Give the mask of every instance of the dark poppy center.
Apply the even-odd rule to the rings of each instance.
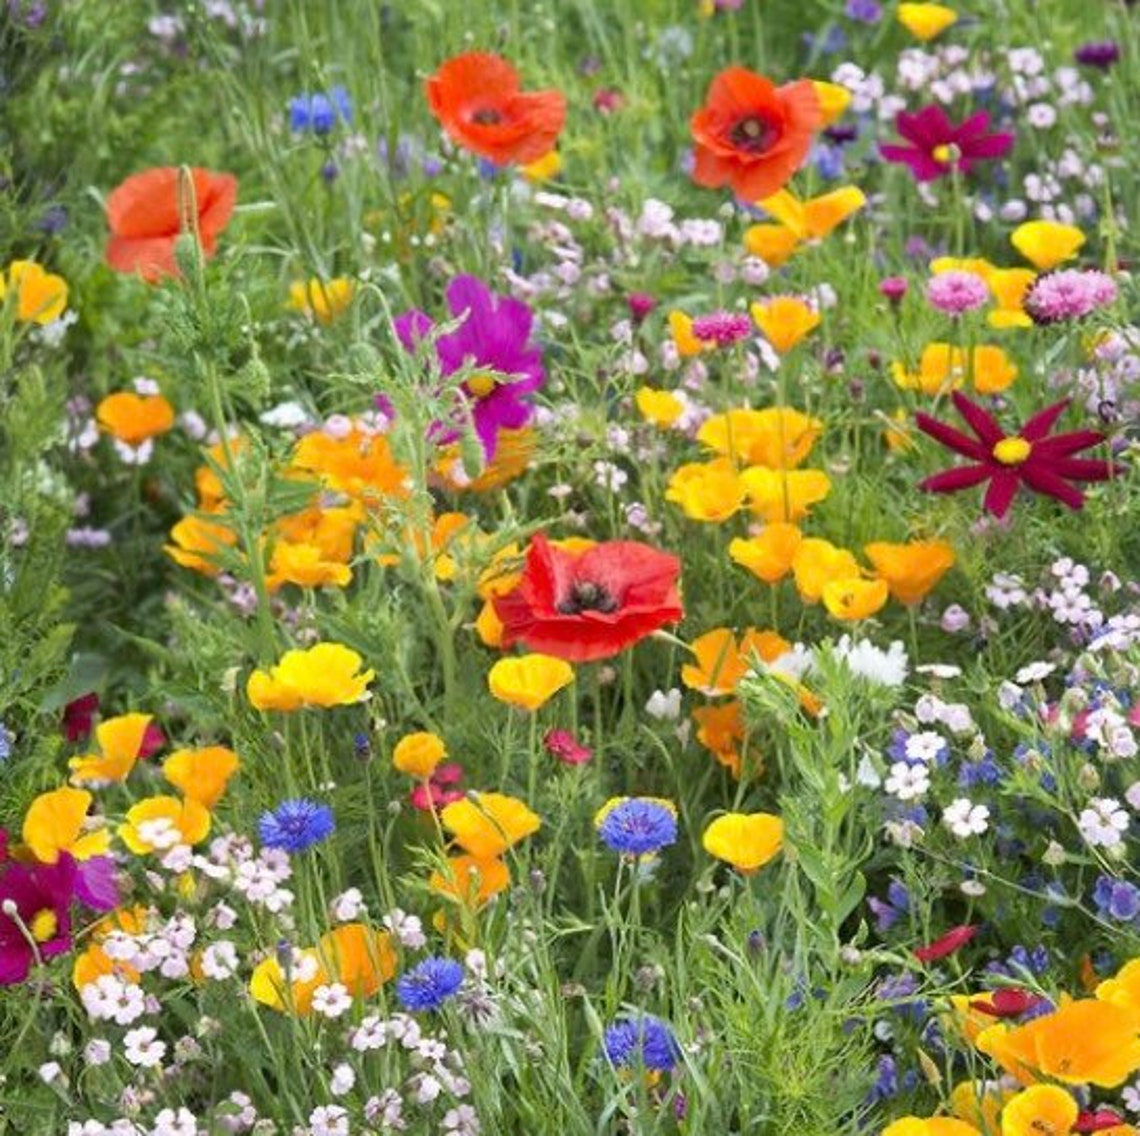
[[[568,595],[557,604],[557,612],[566,615],[575,615],[587,611],[597,611],[604,614],[612,613],[617,609],[618,603],[614,596],[603,585],[590,581],[578,581],[573,584]]]
[[[476,110],[472,116],[472,121],[479,125],[497,125],[501,123],[502,119],[501,113],[497,110],[491,107],[487,107]]]
[[[732,128],[729,136],[734,147],[754,153],[762,153],[770,148],[776,140],[778,133],[768,121],[756,116],[751,116],[739,120]]]

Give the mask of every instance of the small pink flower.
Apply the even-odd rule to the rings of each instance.
[[[547,751],[558,760],[569,765],[579,765],[589,761],[593,755],[593,751],[576,740],[572,733],[566,730],[558,729],[550,729],[544,737],[543,744]]]
[[[880,294],[893,305],[899,304],[907,293],[909,286],[907,279],[901,276],[891,276],[883,279],[880,283],[879,288]]]
[[[1031,286],[1023,302],[1026,311],[1035,322],[1044,324],[1084,318],[1099,308],[1113,303],[1117,297],[1117,286],[1111,276],[1098,270],[1067,269],[1043,274]]]
[[[463,768],[457,763],[446,763],[436,768],[426,785],[421,782],[414,787],[410,794],[411,803],[415,808],[425,811],[441,808],[464,797],[463,789],[454,788],[463,776]]]
[[[707,343],[713,343],[719,347],[729,346],[752,335],[752,322],[749,316],[743,314],[720,311],[694,318],[692,322],[692,333],[697,339]]]
[[[931,305],[946,314],[957,316],[983,306],[989,298],[989,291],[983,279],[975,273],[955,270],[937,274],[927,283],[926,296]]]

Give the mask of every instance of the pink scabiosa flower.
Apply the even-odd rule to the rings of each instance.
[[[939,311],[952,316],[958,316],[983,306],[989,298],[989,291],[983,279],[974,272],[952,270],[937,274],[927,283],[926,296],[930,304]]]
[[[1037,324],[1047,324],[1084,318],[1098,309],[1114,303],[1117,297],[1117,286],[1112,277],[1103,271],[1092,269],[1065,269],[1043,274],[1037,278],[1029,288],[1023,300],[1023,308]]]
[[[894,306],[899,305],[908,292],[909,286],[907,279],[901,276],[890,276],[885,278],[880,282],[879,289],[880,294]]]
[[[930,105],[915,113],[899,112],[896,121],[896,130],[909,145],[880,145],[880,154],[888,161],[907,165],[917,182],[930,182],[946,176],[956,170],[965,175],[980,161],[1004,157],[1014,145],[1014,134],[1005,132],[989,133],[990,115],[986,112],[979,112],[955,127],[940,106]]]

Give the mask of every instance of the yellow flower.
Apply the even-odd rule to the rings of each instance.
[[[1140,1013],[1140,958],[1135,958],[1124,964],[1116,975],[1099,983],[1095,990],[1096,998]]]
[[[423,780],[427,780],[447,754],[446,746],[443,740],[435,733],[423,731],[408,734],[401,738],[393,750],[392,761],[394,768],[410,776]]]
[[[845,87],[828,81],[811,80],[823,117],[818,129],[823,129],[831,125],[840,118],[852,101],[851,92]]]
[[[142,855],[155,851],[165,851],[177,844],[194,845],[205,839],[210,829],[210,812],[200,803],[192,799],[181,799],[171,796],[160,795],[142,799],[128,810],[125,821],[117,830],[119,836],[132,852]]]
[[[827,474],[819,470],[781,470],[755,466],[744,471],[739,478],[748,499],[749,508],[768,523],[798,521],[809,513],[811,506],[825,499],[830,493],[831,483]]]
[[[662,429],[670,427],[678,420],[684,411],[684,406],[679,398],[671,392],[643,386],[635,392],[635,403],[642,416],[649,422]]]
[[[778,583],[791,571],[793,558],[802,538],[801,530],[794,523],[776,522],[765,526],[758,536],[747,539],[738,538],[731,541],[728,551],[731,559],[753,573],[758,578],[769,585]]]
[[[1108,1089],[1119,1086],[1140,1067],[1140,1014],[1134,1009],[1103,1000],[1082,999],[1068,1002],[1052,1013],[1013,1028],[999,1024],[982,1031],[975,1040],[977,1048],[997,1061],[1005,1070],[1025,1083],[1044,1076],[1070,1084],[1091,1083]]]
[[[915,443],[907,427],[908,423],[908,416],[904,409],[898,408],[890,417],[887,423],[884,436],[887,447],[892,453],[914,449]]]
[[[372,669],[360,672],[362,657],[350,648],[334,643],[319,643],[308,649],[287,651],[279,663],[268,672],[256,669],[248,679],[247,694],[255,709],[291,711],[304,707],[326,708],[359,702],[367,696],[367,686],[376,675]]]
[[[520,656],[501,659],[494,664],[488,675],[488,686],[493,697],[509,705],[532,712],[540,708],[556,693],[574,681],[574,672],[569,663],[559,658],[539,653],[532,653]]]
[[[1007,389],[1018,377],[1018,369],[1001,348],[993,345],[976,345],[968,355],[961,347],[945,342],[931,342],[923,349],[918,373],[908,372],[903,364],[896,361],[891,364],[892,378],[901,389],[918,390],[927,395],[941,395],[963,386],[969,376],[972,380],[974,390],[981,394],[999,393]]]
[[[558,149],[553,149],[544,156],[519,168],[525,179],[533,183],[539,183],[550,180],[558,175],[562,168],[562,160]]]
[[[480,640],[486,646],[498,649],[501,645],[504,628],[492,601],[488,599],[484,602],[479,614],[474,623],[474,629]]]
[[[738,644],[730,628],[715,628],[701,635],[689,645],[697,663],[682,665],[681,678],[685,686],[712,695],[731,693],[753,664],[753,655],[765,663],[771,663],[792,649],[791,644],[773,631],[765,631],[749,628],[743,633]]]
[[[712,416],[703,423],[696,438],[720,455],[744,466],[763,466],[775,469],[793,469],[805,460],[822,431],[822,421],[794,409],[773,407],[762,409],[740,408]]]
[[[1030,327],[1033,321],[1024,310],[1023,303],[1025,296],[1037,275],[1033,270],[1022,268],[993,269],[987,281],[996,301],[996,307],[988,313],[987,320],[991,327],[999,328]]]
[[[964,1081],[955,1086],[949,1097],[949,1105],[954,1115],[988,1133],[997,1133],[999,1126],[999,1114],[1006,1101],[1013,1095],[1012,1091],[995,1083]]]
[[[905,605],[918,604],[934,588],[942,577],[956,563],[954,551],[949,543],[939,540],[902,543],[876,542],[864,546],[864,552],[882,579],[888,584],[892,596]]]
[[[931,273],[935,275],[952,271],[971,273],[979,277],[988,284],[996,268],[988,259],[977,257],[956,257],[944,256],[933,259],[930,264]]]
[[[1080,229],[1074,226],[1052,221],[1029,221],[1021,224],[1012,233],[1010,239],[1016,250],[1040,271],[1048,271],[1075,256],[1087,239]]]
[[[794,296],[780,296],[764,301],[753,302],[750,308],[753,318],[773,348],[781,355],[788,353],[821,322],[820,314],[804,300]]]
[[[750,874],[766,864],[780,852],[783,844],[784,824],[778,816],[761,812],[752,814],[730,813],[722,815],[711,822],[704,832],[702,842],[704,849],[711,855],[730,864],[742,873]]]
[[[343,277],[322,281],[315,277],[306,282],[298,281],[291,284],[289,307],[306,315],[327,326],[350,307],[355,296],[356,282]]]
[[[861,570],[852,552],[837,547],[825,540],[817,538],[806,538],[800,544],[793,558],[793,571],[797,589],[805,602],[814,603],[820,600],[828,583],[840,580],[849,580],[860,576]]]
[[[56,864],[61,853],[66,853],[78,860],[85,860],[93,856],[105,854],[109,849],[110,835],[102,826],[86,832],[88,811],[93,799],[91,794],[85,790],[64,787],[38,795],[28,807],[22,826],[22,839],[37,861],[46,864]]]
[[[196,801],[207,809],[212,809],[224,793],[229,781],[241,765],[235,752],[225,746],[211,746],[198,749],[181,749],[174,752],[165,762],[162,767],[163,776],[188,799]]]
[[[689,357],[697,355],[708,349],[713,345],[702,341],[695,336],[692,330],[693,319],[685,313],[678,310],[669,311],[668,318],[669,327],[678,353],[683,357]]]
[[[429,888],[451,900],[474,911],[481,908],[510,884],[510,872],[508,866],[498,858],[480,858],[465,854],[449,857],[445,870],[433,872],[429,881]]]
[[[152,715],[133,713],[108,719],[100,723],[95,730],[96,741],[100,752],[71,758],[69,764],[74,782],[80,784],[96,782],[124,782],[134,767]]]
[[[6,273],[0,273],[0,304],[4,301],[9,289],[14,291],[16,298],[16,319],[21,322],[34,322],[41,325],[45,325],[60,317],[66,308],[68,296],[68,285],[63,278],[46,272],[38,263],[28,260],[17,260],[10,263]]]
[[[115,393],[104,398],[96,408],[96,417],[100,426],[119,441],[130,446],[137,447],[149,439],[169,431],[173,427],[175,419],[172,405],[162,395],[141,395],[131,391]]]
[[[889,597],[889,589],[886,580],[867,580],[856,577],[828,581],[823,587],[822,598],[825,608],[832,617],[846,621],[853,621],[867,618],[882,609]]]
[[[229,528],[194,515],[188,515],[176,523],[169,532],[173,543],[164,546],[164,551],[178,564],[212,577],[221,571],[220,556],[225,548],[235,546],[238,536]]]
[[[678,504],[688,518],[701,522],[720,523],[736,513],[744,502],[744,486],[730,461],[719,459],[708,463],[688,463],[678,468],[671,478],[665,494],[666,500]]]
[[[346,587],[352,580],[352,570],[347,564],[327,558],[321,548],[317,544],[277,541],[273,547],[266,583],[270,592],[276,592],[283,584],[292,584],[300,587],[315,588],[327,586]]]
[[[897,11],[897,19],[911,34],[921,41],[926,42],[936,37],[959,20],[956,11],[944,5],[936,3],[901,3]]]
[[[1024,1089],[1007,1102],[1001,1114],[1001,1136],[1040,1136],[1045,1133],[1054,1136],[1068,1136],[1079,1115],[1079,1106],[1070,1093],[1054,1085],[1041,1084]]]
[[[537,831],[541,826],[541,819],[518,799],[499,793],[472,793],[469,798],[446,805],[439,816],[443,825],[453,836],[457,845],[473,856],[486,859],[500,856],[516,843]]]
[[[786,188],[758,203],[776,222],[752,225],[744,234],[745,248],[753,255],[759,257],[772,267],[780,267],[802,244],[821,241],[843,222],[866,204],[866,197],[858,187],[847,186],[810,199],[800,200]]]
[[[897,1120],[882,1131],[881,1136],[982,1136],[981,1132],[971,1124],[959,1119],[950,1117],[941,1117],[921,1118],[910,1116]]]

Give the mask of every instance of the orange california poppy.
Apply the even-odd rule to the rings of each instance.
[[[179,206],[179,170],[175,167],[157,167],[133,175],[120,184],[107,198],[107,215],[110,233],[105,253],[106,264],[116,271],[140,274],[145,281],[152,283],[165,276],[178,276],[174,247],[182,227]],[[235,207],[238,185],[235,176],[194,168],[191,172],[197,214],[196,225],[204,255],[209,258],[214,253],[218,236],[226,228]]]
[[[739,198],[752,202],[774,195],[786,184],[804,160],[811,145],[813,133],[822,125],[823,115],[819,97],[810,81],[802,80],[778,87],[766,78],[739,66],[722,70],[712,81],[706,103],[692,116],[691,129],[695,144],[694,181],[703,186],[715,188],[728,184]]]
[[[431,110],[449,136],[460,145],[498,165],[527,164],[542,158],[552,150],[565,121],[566,101],[560,92],[553,90],[526,92],[520,90],[518,73],[508,61],[494,54],[471,51],[448,59],[426,82],[426,90]]]

